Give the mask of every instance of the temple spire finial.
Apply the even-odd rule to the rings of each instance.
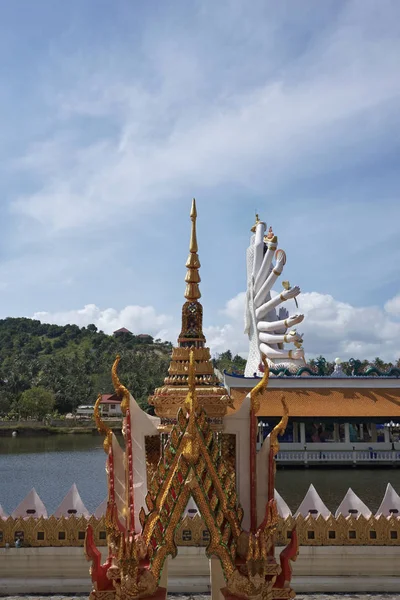
[[[196,202],[194,198],[193,197],[192,202],[190,217],[192,222],[192,226],[190,244],[190,253],[194,253],[198,251],[197,239],[196,230],[196,221],[197,217]]]
[[[196,224],[197,212],[195,199],[193,199],[191,208],[190,217],[192,222],[189,252],[189,256],[186,263],[187,271],[185,279],[186,285],[185,294],[185,298],[190,301],[197,301],[201,296],[200,290],[198,285],[201,280],[198,270],[200,267],[200,263],[197,252],[198,252],[197,236],[196,231]]]

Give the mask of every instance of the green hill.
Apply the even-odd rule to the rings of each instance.
[[[112,393],[111,368],[117,354],[122,355],[119,370],[121,380],[144,409],[151,412],[152,408],[147,403],[148,397],[162,384],[168,369],[172,347],[172,343],[154,340],[150,337],[123,333],[117,336],[107,335],[92,324],[81,328],[76,325],[57,326],[26,318],[7,318],[0,321],[0,417],[6,415],[19,415],[18,407],[23,393],[32,388],[44,388],[54,393],[56,410],[62,414],[74,411],[79,404],[93,404],[99,393]],[[348,361],[341,364],[346,375],[359,374],[372,366],[382,372],[395,366],[400,369],[400,358],[394,365],[377,358],[373,361]],[[213,359],[213,364],[220,371],[243,373],[246,361],[228,350]],[[321,375],[331,375],[335,365],[321,356],[308,362],[315,372]]]
[[[119,370],[120,377],[142,407],[148,409],[147,399],[156,387],[161,385],[168,369],[172,344],[126,333],[116,337],[104,334],[93,325],[81,328],[75,325],[57,326],[26,318],[7,318],[0,321],[0,415],[18,411],[18,403],[23,392],[28,389],[39,386],[50,390],[54,393],[56,401],[55,407],[61,413],[72,412],[79,404],[92,404],[99,393],[113,393],[110,370],[117,353],[122,357]]]

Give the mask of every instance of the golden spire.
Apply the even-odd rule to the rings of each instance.
[[[190,244],[190,253],[194,253],[198,251],[196,232],[196,221],[197,217],[196,202],[194,198],[193,197],[192,202],[190,217],[192,222],[192,226]]]
[[[149,398],[149,403],[154,406],[157,416],[161,417],[161,427],[166,430],[170,430],[172,423],[176,420],[177,406],[185,406],[193,420],[196,410],[196,405],[206,407],[209,418],[213,419],[213,428],[222,429],[222,418],[226,413],[230,400],[214,372],[209,348],[205,347],[206,340],[202,330],[203,316],[203,307],[199,301],[200,293],[198,284],[200,280],[198,271],[200,264],[197,253],[198,249],[196,234],[196,221],[197,215],[195,199],[193,199],[190,215],[191,221],[190,253],[186,264],[187,270],[186,279],[185,301],[182,308],[182,320],[181,331],[178,338],[178,346],[173,348],[168,375],[164,380],[164,386],[156,389],[154,395]]]
[[[196,221],[197,215],[195,199],[193,198],[190,216],[192,223],[189,254],[186,264],[188,270],[185,279],[186,284],[185,295],[184,293],[186,299],[192,302],[198,300],[201,296],[199,288],[200,276],[198,270],[200,267],[200,262],[197,254],[198,250],[196,231]]]

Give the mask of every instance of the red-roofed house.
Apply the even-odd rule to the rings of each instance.
[[[121,402],[115,394],[103,394],[102,399],[100,403],[100,407],[102,416],[107,417],[117,417],[122,416],[121,406]]]
[[[140,334],[136,337],[143,343],[153,343],[153,337],[149,334]]]
[[[132,335],[132,331],[131,333],[127,328],[123,327],[113,332],[113,336],[117,337],[120,335],[128,334]]]

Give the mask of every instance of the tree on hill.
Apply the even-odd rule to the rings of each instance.
[[[172,346],[170,342],[140,338],[134,335],[120,336],[107,335],[92,324],[82,328],[72,324],[60,326],[26,318],[8,318],[0,320],[0,414],[5,415],[12,409],[18,413],[19,404],[25,392],[38,387],[49,391],[54,395],[56,409],[61,413],[73,412],[79,404],[92,404],[99,393],[114,393],[110,373],[117,353],[122,357],[119,369],[120,378],[144,410],[151,411],[147,401],[155,388],[161,386],[167,374]],[[243,374],[246,360],[227,349],[213,359],[213,365],[221,371]],[[357,361],[357,369],[361,374],[369,366],[375,366],[384,372],[393,365],[378,358],[373,361]],[[310,366],[326,375],[332,373],[335,364],[319,357],[308,362]],[[342,368],[347,375],[353,375],[355,363],[342,362]],[[399,367],[400,360],[394,363]]]
[[[237,354],[233,358],[231,350],[228,350],[218,355],[213,359],[213,363],[214,367],[218,369],[222,374],[225,370],[230,373],[243,374],[245,369],[246,360]]]
[[[33,387],[23,392],[18,403],[18,410],[22,418],[33,418],[38,420],[42,420],[50,413],[54,410],[55,402],[54,393],[42,387]]]

